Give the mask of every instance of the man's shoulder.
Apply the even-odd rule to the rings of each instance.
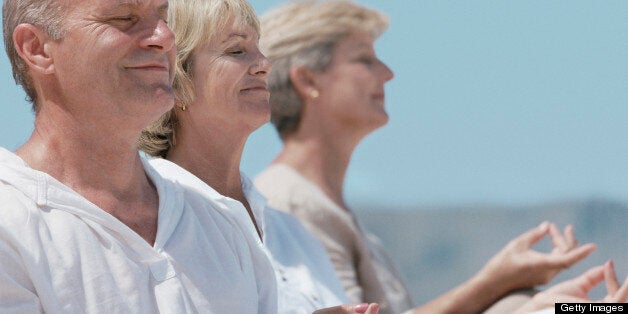
[[[41,213],[37,204],[23,193],[14,187],[0,181],[0,237],[5,238],[10,235],[18,241],[24,232],[31,227],[38,228],[36,227],[41,217]]]
[[[206,224],[210,222],[224,232],[233,232],[233,227],[237,225],[237,219],[223,203],[219,202],[213,197],[207,193],[196,188],[175,183],[179,188],[182,196],[181,200],[183,203],[183,210],[186,215],[192,217],[196,220],[201,221]]]
[[[34,201],[21,191],[15,187],[9,184],[0,181],[0,217],[8,218],[16,214],[25,213],[30,215],[29,211],[30,212],[37,208],[37,205]]]

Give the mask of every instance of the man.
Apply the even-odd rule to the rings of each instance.
[[[188,313],[193,312],[271,313],[276,311],[276,291],[272,268],[254,238],[241,230],[231,217],[214,209],[210,202],[191,191],[164,180],[139,157],[136,144],[142,129],[173,106],[172,80],[175,48],[173,34],[166,25],[168,0],[4,0],[3,5],[3,27],[5,44],[17,83],[23,86],[36,114],[34,131],[28,141],[14,153],[0,148],[0,312],[30,313],[43,311],[53,313],[102,312]]]

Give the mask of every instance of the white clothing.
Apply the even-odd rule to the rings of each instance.
[[[255,244],[254,239],[241,232],[233,217],[214,208],[212,202],[197,193],[162,178],[145,162],[145,170],[156,188],[159,198],[158,229],[153,247],[127,226],[48,174],[30,168],[16,155],[0,147],[0,312],[5,313],[237,313],[276,313],[276,286],[272,276],[266,278],[271,266],[264,254]]]
[[[252,182],[242,173],[242,185],[244,193],[263,236],[265,247],[265,251],[270,259],[275,270],[278,287],[280,313],[312,313],[314,310],[348,303],[348,299],[323,246],[292,215],[267,207],[265,199],[254,189]],[[255,227],[245,207],[238,201],[222,195],[195,176],[172,162],[161,159],[151,159],[150,163],[163,177],[172,179],[180,184],[197,190],[221,205],[221,209],[231,212],[248,232],[259,240]],[[264,246],[260,240],[260,248]]]

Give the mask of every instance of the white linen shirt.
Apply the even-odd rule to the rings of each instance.
[[[195,176],[172,162],[158,158],[148,161],[164,178],[170,178],[182,185],[195,189],[210,198],[216,203],[221,204],[220,208],[231,213],[238,218],[238,222],[252,235],[258,239],[258,244],[266,253],[270,259],[274,269],[277,280],[279,300],[279,313],[312,313],[314,310],[348,303],[344,290],[336,274],[329,258],[322,244],[307,231],[296,218],[289,214],[267,207],[265,199],[256,191],[252,182],[242,173],[242,185],[244,193],[263,236],[264,244],[260,241],[253,223],[245,207],[238,201],[222,195]]]
[[[274,277],[266,278],[272,268],[264,253],[257,247],[254,239],[241,232],[233,217],[214,208],[213,203],[199,194],[162,178],[145,162],[144,167],[157,190],[159,197],[158,228],[154,246],[149,245],[146,241],[124,224],[49,175],[30,168],[15,154],[0,147],[0,312],[5,313],[237,313],[275,313],[277,296]]]

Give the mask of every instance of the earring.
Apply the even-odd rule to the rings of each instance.
[[[182,111],[186,111],[186,105],[182,105],[181,107]]]
[[[318,98],[320,94],[319,93],[317,90],[312,90],[310,93],[310,97],[314,99]]]

